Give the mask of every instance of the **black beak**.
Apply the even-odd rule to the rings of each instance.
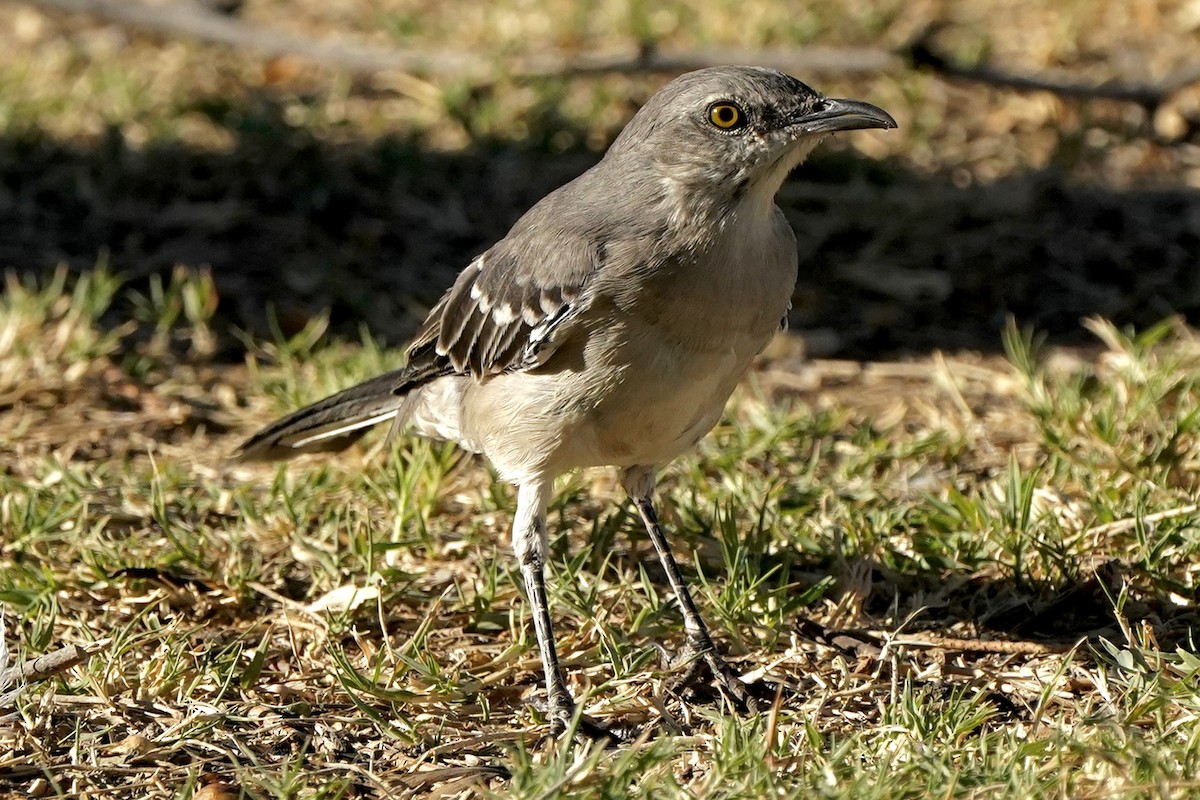
[[[809,112],[793,119],[791,124],[806,133],[812,133],[874,128],[891,129],[898,127],[893,117],[882,109],[865,102],[849,99],[826,98],[817,102]]]

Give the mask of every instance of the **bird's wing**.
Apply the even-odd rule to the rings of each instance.
[[[239,448],[240,459],[279,458],[299,453],[341,449],[379,422],[407,415],[402,395],[440,376],[458,374],[481,378],[501,372],[530,369],[546,362],[591,300],[590,280],[604,261],[604,248],[591,245],[587,238],[566,236],[527,236],[518,230],[471,263],[431,311],[409,349],[407,366],[353,387],[297,411],[259,431]]]
[[[459,374],[480,378],[508,371],[528,370],[546,362],[589,301],[588,283],[604,262],[604,247],[586,239],[542,234],[530,236],[511,235],[471,262],[431,311],[408,349],[407,379],[395,390],[401,393],[438,375]]]

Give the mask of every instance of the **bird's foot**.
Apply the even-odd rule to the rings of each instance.
[[[535,701],[533,705],[545,714],[550,726],[548,738],[557,740],[572,729],[576,738],[597,741],[615,745],[630,742],[636,735],[627,730],[610,727],[584,714],[579,714],[576,720],[576,705],[568,694],[556,694],[551,697],[549,702]]]
[[[690,638],[684,648],[673,655],[658,645],[659,653],[664,657],[665,665],[668,669],[684,671],[668,684],[668,690],[676,694],[681,694],[700,686],[706,682],[737,707],[752,713],[762,710],[762,704],[739,675],[718,653],[710,640]]]

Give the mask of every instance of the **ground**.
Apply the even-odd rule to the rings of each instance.
[[[541,195],[589,165],[663,76],[642,74],[518,77],[502,67],[517,55],[630,50],[651,39],[666,52],[828,45],[900,52],[921,33],[957,63],[1089,82],[1161,85],[1196,63],[1200,8],[1195,2],[917,2],[605,4],[585,15],[566,3],[246,2],[238,18],[251,24],[378,45],[478,52],[501,66],[488,75],[362,76],[5,5],[0,16],[0,212],[0,265],[11,271],[0,304],[0,594],[9,664],[75,645],[85,658],[0,700],[0,790],[13,796],[202,797],[482,796],[1181,797],[1197,793],[1200,660],[1197,649],[1199,341],[1187,322],[1200,312],[1200,116],[1187,89],[1155,105],[1018,92],[911,68],[802,75],[824,92],[874,101],[898,117],[899,131],[844,136],[798,173],[779,198],[798,234],[803,267],[791,323],[739,390],[717,430],[664,476],[664,518],[717,639],[746,679],[764,687],[771,710],[748,716],[707,697],[675,698],[655,645],[678,646],[682,632],[665,579],[610,473],[566,477],[553,507],[552,603],[570,683],[589,715],[633,733],[625,746],[550,740],[534,706],[541,671],[507,538],[513,498],[480,461],[427,442],[372,439],[342,455],[281,466],[230,463],[235,444],[269,418],[401,362],[403,340],[456,271]]]

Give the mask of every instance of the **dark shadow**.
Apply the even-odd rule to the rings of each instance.
[[[853,557],[780,549],[769,554],[756,551],[757,574],[767,576],[766,587],[787,585],[792,596],[806,595],[829,576],[835,581],[823,595],[835,601],[850,593],[861,616],[859,624],[903,636],[926,632],[939,636],[962,636],[987,641],[1021,641],[1070,648],[1085,640],[1095,644],[1102,637],[1117,643],[1125,642],[1124,627],[1151,631],[1160,651],[1173,652],[1177,646],[1192,647],[1200,622],[1200,595],[1184,584],[1178,570],[1168,567],[1154,570],[1114,558],[1094,561],[1076,572],[1045,580],[1024,580],[1005,568],[937,569],[910,561],[900,566],[887,564],[875,557]],[[641,534],[628,528],[621,534],[604,541],[591,567],[598,573],[610,567],[614,580],[638,570],[645,571],[665,594],[669,583]],[[682,569],[691,585],[699,585],[696,571],[724,582],[728,570],[716,555],[720,549],[708,530],[691,545],[698,552],[709,552],[700,566],[685,560]],[[810,619],[805,609],[795,614],[796,631],[812,639],[824,627]],[[819,602],[807,607],[814,613],[825,611]],[[859,640],[870,644],[879,634],[870,634]],[[588,542],[597,542],[595,531]]]
[[[330,143],[286,122],[281,101],[264,94],[244,101],[208,96],[186,108],[231,133],[232,146],[221,152],[162,140],[132,148],[115,129],[93,146],[58,141],[34,128],[0,138],[0,267],[43,274],[63,262],[75,271],[91,269],[100,257],[138,284],[177,265],[210,265],[221,297],[219,323],[267,334],[267,309],[273,307],[285,332],[295,331],[315,314],[329,309],[335,331],[354,337],[362,325],[386,343],[399,346],[466,261],[503,235],[514,220],[544,194],[589,167],[600,155],[578,145],[557,151],[550,143],[581,142],[585,137],[547,107],[522,143],[480,140],[468,152],[435,152],[401,136]],[[961,189],[890,163],[874,163],[826,148],[786,186],[780,198],[797,232],[801,256],[800,281],[792,320],[795,330],[822,331],[820,355],[870,358],[937,348],[996,348],[1006,314],[1060,337],[1080,337],[1079,318],[1093,314],[1144,326],[1175,312],[1200,320],[1200,193],[1181,188],[1149,192],[1071,185],[1065,175],[1049,171],[1009,177],[991,186]],[[237,357],[236,340],[229,338],[228,356]]]

